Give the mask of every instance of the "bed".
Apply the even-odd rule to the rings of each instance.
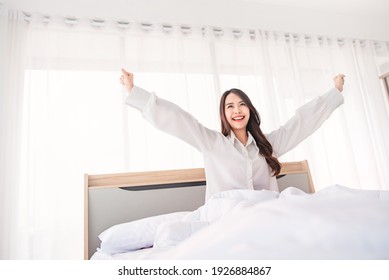
[[[364,191],[337,185],[330,186],[322,190],[315,192],[307,161],[283,163],[281,172],[277,179],[280,192],[244,190],[232,190],[221,193],[211,198],[205,203],[205,176],[203,168],[114,174],[85,175],[85,211],[84,258],[93,260],[108,259],[303,259],[389,259],[389,191],[370,190]]]

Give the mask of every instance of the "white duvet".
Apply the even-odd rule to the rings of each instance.
[[[336,185],[322,190],[314,194],[307,194],[292,186],[281,193],[269,191],[234,190],[221,193],[208,200],[206,204],[195,211],[187,214],[181,220],[162,223],[155,232],[153,249],[117,254],[107,254],[100,250],[92,259],[124,259],[128,258],[145,259],[389,259],[389,191],[363,191]]]

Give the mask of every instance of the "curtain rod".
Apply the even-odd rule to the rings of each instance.
[[[339,37],[324,35],[296,33],[297,32],[277,31],[268,31],[259,29],[249,28],[213,27],[215,26],[198,26],[187,24],[177,24],[163,23],[147,22],[123,20],[108,20],[100,18],[96,18],[90,19],[71,16],[57,16],[66,24],[71,26],[76,25],[81,21],[88,21],[94,28],[103,28],[107,26],[107,23],[113,23],[120,29],[124,30],[130,28],[131,25],[138,25],[145,31],[151,31],[156,26],[160,27],[167,33],[173,31],[174,26],[178,26],[182,33],[187,34],[191,33],[195,28],[201,31],[204,35],[207,30],[211,30],[215,36],[220,37],[225,34],[225,30],[229,30],[235,39],[243,36],[245,30],[251,39],[255,39],[256,35],[256,32],[261,32],[267,37],[271,32],[277,38],[281,32],[286,40],[292,40],[297,41],[302,38],[308,41],[315,37],[317,37],[320,43],[325,39],[330,40],[336,40],[340,45],[344,44],[346,40],[350,40],[354,43],[359,40],[363,46],[368,41],[372,41],[376,46],[384,43],[389,49],[389,41],[383,41],[351,38]],[[26,22],[31,22],[33,16],[40,16],[42,23],[47,24],[51,23],[52,16],[48,15],[44,15],[37,13],[32,14],[28,12],[22,11]],[[1,4],[0,9],[1,11]]]

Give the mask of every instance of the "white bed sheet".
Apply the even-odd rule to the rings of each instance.
[[[164,254],[164,252],[171,249],[171,248],[166,247],[164,248],[148,248],[135,251],[129,251],[131,252],[112,254],[106,253],[102,250],[98,250],[92,255],[91,260],[131,260],[154,259],[159,259],[158,256],[160,254]],[[161,259],[163,259],[162,256]]]
[[[187,215],[183,220],[163,225],[156,234],[154,248],[133,252],[111,255],[98,251],[91,259],[338,259],[389,259],[389,191],[374,191],[360,190],[334,185],[313,194],[307,194],[296,188],[291,187],[279,194],[275,192],[267,191],[234,190],[221,193],[212,198],[203,206]]]

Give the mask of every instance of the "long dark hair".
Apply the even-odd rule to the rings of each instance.
[[[223,93],[223,94],[220,100],[220,111],[221,127],[221,131],[224,136],[229,136],[232,130],[226,118],[225,113],[225,101],[227,97],[231,92],[239,96],[244,102],[250,111],[250,117],[247,125],[246,130],[250,132],[254,139],[259,149],[260,154],[265,157],[267,163],[271,168],[273,172],[273,177],[279,174],[281,169],[281,165],[277,158],[273,156],[273,149],[270,143],[267,139],[263,133],[260,128],[260,117],[256,109],[247,95],[241,90],[233,88]]]

